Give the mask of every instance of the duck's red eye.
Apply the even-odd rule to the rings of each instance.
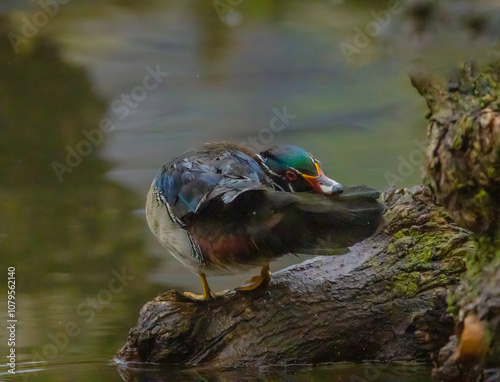
[[[287,171],[285,175],[286,180],[290,182],[295,181],[297,179],[297,175],[296,173],[291,171]]]

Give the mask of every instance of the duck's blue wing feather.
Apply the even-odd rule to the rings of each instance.
[[[256,161],[250,156],[240,151],[224,147],[220,148],[207,148],[200,150],[192,150],[185,153],[163,166],[156,175],[155,187],[164,197],[164,202],[168,203],[169,213],[174,214],[175,219],[185,224],[189,221],[190,216],[201,212],[212,200],[219,200],[227,204],[232,202],[238,195],[249,190],[260,189],[272,189],[273,185]]]

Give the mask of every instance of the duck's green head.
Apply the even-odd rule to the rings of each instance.
[[[299,147],[291,145],[277,145],[259,155],[262,157],[263,166],[270,177],[282,188],[286,191],[296,192],[309,191],[314,191],[318,193],[327,194],[342,193],[342,185],[329,178],[324,174],[321,163],[305,150]]]

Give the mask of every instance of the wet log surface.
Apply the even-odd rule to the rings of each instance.
[[[388,189],[385,194],[387,228],[380,234],[356,245],[344,256],[317,257],[273,274],[271,285],[265,290],[248,293],[230,292],[212,302],[193,301],[176,291],[170,291],[159,296],[142,308],[137,326],[131,330],[127,342],[115,357],[119,361],[148,362],[222,368],[367,360],[428,360],[430,355],[444,345],[454,329],[454,322],[447,313],[446,290],[456,285],[465,269],[463,258],[474,249],[469,233],[455,225],[443,210],[432,203],[430,191],[421,185],[409,189]]]

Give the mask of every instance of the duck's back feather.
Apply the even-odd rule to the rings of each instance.
[[[253,157],[249,151],[245,152],[235,146],[228,144],[206,145],[199,149],[190,150],[163,166],[159,171],[156,177],[155,185],[157,189],[164,197],[170,208],[169,213],[174,214],[172,218],[183,224],[188,224],[193,215],[201,212],[212,200],[220,200],[224,203],[230,203],[239,195],[247,191],[259,189],[273,189],[273,184]]]

